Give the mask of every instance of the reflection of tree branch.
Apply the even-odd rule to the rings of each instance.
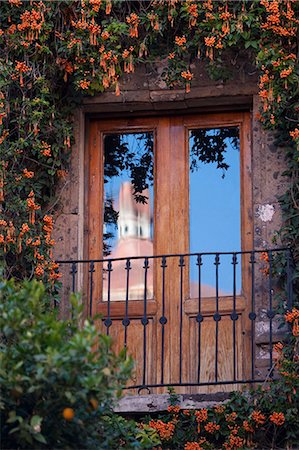
[[[116,134],[106,135],[104,143],[105,161],[104,174],[105,182],[107,182],[114,177],[118,177],[124,168],[130,172],[131,182],[134,188],[134,196],[136,201],[143,201],[142,196],[137,196],[140,194],[152,184],[153,178],[153,136],[151,132],[144,132],[146,133],[130,134],[134,136],[139,148],[137,152],[133,152],[126,140],[126,134]]]
[[[113,199],[111,198],[107,198],[105,199],[104,208],[104,224],[112,224],[116,227],[118,220],[119,212],[114,209],[113,204]],[[110,239],[114,238],[114,233],[110,232],[106,232],[108,233],[103,233],[103,250],[104,256],[109,256],[111,247],[107,242]]]
[[[145,196],[146,195],[136,194],[134,192],[134,198],[137,203],[147,204],[147,199],[148,201],[149,197]]]
[[[227,170],[229,166],[225,161],[225,153],[229,142],[235,149],[239,149],[239,131],[237,127],[226,127],[228,128],[212,129],[199,129],[191,130],[190,137],[193,141],[190,150],[190,170],[193,171],[198,170],[199,161],[205,164],[212,163],[217,163],[217,167],[223,170]]]

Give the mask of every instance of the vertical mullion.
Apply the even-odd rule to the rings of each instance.
[[[161,333],[161,384],[165,383],[164,382],[164,356],[165,334],[165,326],[167,322],[167,320],[165,316],[165,270],[167,266],[166,261],[166,257],[164,256],[163,255],[161,264],[162,270],[162,314],[160,320],[161,328],[162,326]]]
[[[253,251],[252,250],[250,258],[251,270],[251,311],[249,314],[249,318],[251,321],[251,379],[253,380],[255,379],[254,368],[254,333],[255,329],[254,331],[255,325],[254,327],[254,322],[256,318],[255,307],[255,268],[254,264],[256,263],[255,256],[255,252]]]
[[[198,314],[196,318],[196,319],[198,323],[198,357],[197,378],[197,383],[200,383],[201,361],[201,322],[203,321],[203,317],[201,313],[201,272],[202,260],[202,256],[201,254],[197,255],[197,256],[198,274]]]
[[[111,318],[111,273],[113,269],[112,266],[112,262],[113,261],[109,260],[107,265],[108,277],[108,283],[107,290],[108,288],[107,297],[107,318],[105,322],[106,328],[106,334],[109,335],[109,329],[112,323]]]
[[[179,262],[180,272],[180,315],[179,336],[179,382],[181,385],[182,381],[182,360],[183,340],[183,272],[185,264],[184,261],[184,256],[181,255],[180,258]]]
[[[274,311],[273,310],[273,279],[272,275],[273,263],[273,256],[271,251],[268,251],[269,274],[269,309],[268,313],[269,321],[269,359],[270,357],[269,364],[269,374],[271,378],[273,375],[272,364],[273,366],[273,319],[275,315]]]
[[[236,252],[235,254],[234,252],[232,260],[233,268],[233,313],[231,317],[233,321],[233,378],[235,382],[236,380],[236,321],[238,317],[236,310],[236,265],[238,264]]]
[[[129,326],[130,322],[129,317],[128,319],[128,314],[129,294],[129,272],[131,269],[131,265],[130,258],[127,258],[126,263],[125,269],[126,271],[126,290],[125,309],[125,317],[122,323],[124,327],[124,347],[126,350],[127,346],[127,327]]]
[[[94,265],[94,261],[91,261],[90,263],[89,274],[90,272],[89,290],[89,317],[92,318],[93,299],[93,273],[95,272]]]
[[[72,262],[71,272],[72,278],[72,293],[76,292],[75,291],[75,285],[77,269],[77,264],[76,262]]]

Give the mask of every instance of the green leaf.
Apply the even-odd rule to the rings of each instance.
[[[17,416],[16,413],[16,411],[10,411],[9,413],[9,417],[6,422],[9,423],[13,423],[17,421],[20,423],[24,422],[23,421],[23,418],[21,416]]]
[[[259,43],[256,41],[246,41],[244,45],[246,49],[250,48],[250,47],[255,49],[259,48]]]
[[[40,425],[43,419],[41,419],[43,418],[37,415],[36,415],[32,416],[32,417],[30,421],[30,424],[33,428]]]
[[[38,433],[33,435],[34,439],[41,443],[46,444],[47,444],[47,440],[45,438],[41,433]]]

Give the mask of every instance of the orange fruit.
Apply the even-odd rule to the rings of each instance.
[[[75,415],[74,411],[73,409],[68,407],[64,409],[62,414],[64,418],[64,419],[69,421],[73,419]]]

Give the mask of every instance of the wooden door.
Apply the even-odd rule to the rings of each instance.
[[[92,282],[93,300],[92,312],[104,314],[102,329],[112,335],[117,350],[125,345],[136,361],[135,379],[131,383],[137,385],[187,385],[205,384],[204,392],[214,390],[213,385],[223,381],[229,381],[227,389],[231,389],[231,382],[245,378],[248,370],[244,356],[249,346],[247,317],[250,293],[248,258],[238,255],[238,263],[242,265],[241,286],[239,291],[224,294],[216,287],[214,295],[206,295],[199,280],[192,292],[190,245],[189,201],[190,193],[190,130],[238,127],[240,140],[240,201],[241,231],[240,248],[231,250],[252,250],[251,201],[251,185],[250,181],[251,165],[249,115],[245,113],[174,116],[136,119],[94,120],[90,122],[87,158],[88,243],[86,257],[92,260],[100,260],[103,256],[104,156],[104,137],[113,133],[151,133],[154,146],[153,159],[153,187],[154,195],[153,218],[154,229],[150,254],[142,254],[139,261],[142,265],[143,283],[145,287],[143,296],[134,293],[130,298],[130,274],[134,273],[125,257],[120,263],[125,274],[123,294],[119,294],[115,302],[104,293],[111,284],[111,277],[117,273],[116,262],[112,260],[112,271],[105,262],[95,263]],[[152,283],[152,292],[147,286]],[[188,392],[185,386],[181,392]],[[200,259],[202,249],[198,249]]]
[[[192,282],[191,274],[185,275],[183,301],[179,308],[182,309],[182,319],[179,324],[183,327],[182,337],[177,336],[178,341],[171,345],[183,348],[182,363],[176,366],[177,378],[191,384],[201,383],[206,385],[200,392],[208,392],[219,391],[217,384],[226,381],[232,382],[222,386],[221,390],[232,390],[239,386],[232,381],[245,379],[249,372],[247,365],[249,351],[248,315],[251,296],[250,283],[250,271],[249,256],[231,253],[227,255],[214,253],[215,278],[214,293],[210,291],[205,284],[200,273],[195,293],[191,286]],[[187,206],[187,211],[182,209],[181,205],[177,204],[176,216],[180,218],[180,226],[182,230],[187,230],[187,252],[201,252],[202,248],[193,248],[190,241],[192,208],[190,196],[191,186],[190,158],[188,156],[191,151],[189,135],[191,130],[209,130],[213,129],[224,130],[238,129],[240,153],[239,165],[240,189],[240,206],[239,210],[240,218],[240,242],[237,250],[252,250],[251,162],[249,114],[232,114],[196,116],[185,116],[172,119],[172,126],[177,131],[172,136],[172,150],[179,142],[179,147],[185,149],[184,159],[188,161],[188,166],[184,170],[185,177],[179,181],[184,188],[184,197],[182,204]],[[231,264],[231,291],[222,293],[216,274],[223,259],[225,265]],[[239,289],[233,287],[234,281],[233,273],[238,263],[242,268],[240,274]],[[187,257],[184,262],[191,272],[191,260]],[[236,233],[237,229],[233,226],[224,239],[229,239],[229,233]],[[209,248],[204,251],[224,252],[221,248],[216,249]],[[169,238],[170,245],[175,239],[175,230],[173,236]],[[214,210],[218,206],[211,203],[210,208]],[[200,255],[201,265],[206,256]],[[228,252],[233,252],[237,248],[228,248]],[[220,216],[217,220],[221,223],[224,219]],[[177,252],[182,252],[182,248],[177,248]],[[199,203],[203,197],[199,196]],[[197,387],[194,392],[200,391]],[[207,191],[201,195],[206,196]],[[224,203],[228,200],[223,198]]]

